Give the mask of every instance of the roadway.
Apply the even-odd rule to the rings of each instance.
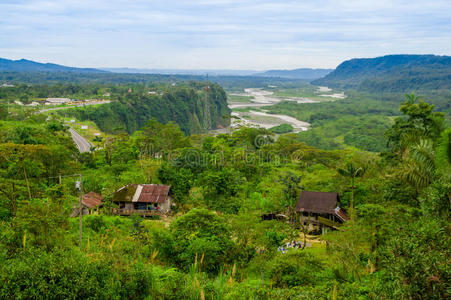
[[[69,129],[69,130],[72,136],[73,141],[74,141],[77,146],[77,147],[81,153],[86,152],[90,152],[91,146],[92,146],[90,142],[84,138],[77,132],[74,129],[70,128]]]

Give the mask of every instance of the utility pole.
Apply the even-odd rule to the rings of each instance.
[[[82,190],[82,174],[79,174],[79,181],[76,182],[76,188],[80,189],[79,190],[79,245],[81,248],[82,244],[82,197],[83,199]]]
[[[62,177],[79,177],[79,180],[75,182],[75,188],[79,190],[79,245],[81,248],[82,244],[82,210],[83,206],[82,202],[83,198],[82,183],[82,174],[63,175],[59,172],[58,177],[47,177],[50,178],[58,178],[60,185],[62,182]]]

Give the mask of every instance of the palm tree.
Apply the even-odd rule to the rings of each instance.
[[[422,139],[417,143],[412,146],[409,150],[409,156],[405,159],[405,163],[400,170],[400,176],[406,181],[410,184],[417,188],[423,188],[427,186],[431,181],[434,176],[436,170],[434,146],[432,140],[428,139]]]
[[[346,164],[345,168],[339,168],[338,170],[339,174],[345,177],[347,177],[351,179],[351,196],[350,207],[351,221],[353,225],[353,206],[354,198],[355,182],[355,178],[360,177],[365,173],[366,169],[361,167],[356,167],[353,163],[350,163]]]

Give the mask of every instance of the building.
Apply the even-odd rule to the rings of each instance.
[[[296,206],[296,211],[299,216],[300,224],[306,226],[309,231],[318,232],[324,232],[330,229],[336,229],[343,223],[349,219],[345,211],[338,206],[340,199],[338,194],[334,192],[324,192],[302,191],[300,198]]]
[[[90,192],[88,193],[83,195],[82,202],[82,214],[85,215],[95,214],[98,210],[100,208],[103,206],[103,200],[104,198],[100,195],[94,192]],[[76,205],[73,210],[71,216],[76,217],[74,216],[78,216],[79,209],[79,205]]]
[[[165,214],[171,211],[172,198],[169,194],[171,186],[155,184],[129,184],[129,185],[122,187],[113,194],[112,200],[118,207],[113,209],[112,213],[119,215],[132,215],[137,214],[141,216],[149,216],[161,214]]]
[[[4,84],[0,85],[0,87],[14,87],[14,85],[6,83],[2,83]]]
[[[46,100],[46,104],[50,105],[54,105],[67,103],[71,101],[69,98],[47,98]]]

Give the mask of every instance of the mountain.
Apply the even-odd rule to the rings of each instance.
[[[18,60],[12,60],[0,58],[0,72],[67,72],[90,73],[97,73],[101,72],[103,73],[107,72],[107,71],[90,68],[81,68],[69,67],[56,64],[48,63],[41,63],[24,59]]]
[[[279,77],[293,79],[307,79],[311,80],[320,78],[328,74],[334,70],[332,69],[318,69],[302,68],[291,70],[270,70],[260,73],[254,74],[255,76],[274,77]]]
[[[248,76],[257,73],[257,71],[251,70],[232,70],[210,69],[200,69],[196,70],[188,69],[152,69],[130,68],[100,68],[103,70],[115,73],[125,73],[148,74],[153,74],[176,75],[199,75],[222,76]]]
[[[400,92],[405,92],[419,90],[430,90],[451,89],[451,56],[421,55],[389,55],[380,57],[351,59],[340,64],[334,71],[322,78],[312,81],[312,84],[334,88],[351,89],[373,92],[377,91]]]

